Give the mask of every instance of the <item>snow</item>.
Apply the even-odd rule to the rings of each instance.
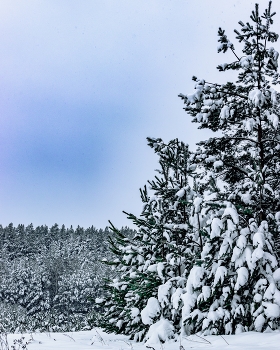
[[[200,100],[200,98],[202,94],[203,86],[205,82],[203,81],[202,81],[197,84],[196,83],[195,90],[196,90],[193,94],[189,94],[184,97],[192,104],[195,103]]]
[[[265,243],[264,236],[262,232],[259,231],[255,233],[253,239],[253,245],[255,246],[259,246],[257,247],[263,248]]]
[[[11,348],[14,339],[18,339],[24,336],[27,342],[32,336],[31,342],[27,345],[28,350],[121,350],[147,350],[146,345],[151,346],[156,350],[178,350],[180,345],[179,341],[170,340],[163,344],[158,343],[159,337],[162,328],[169,327],[163,318],[155,328],[155,333],[158,337],[154,339],[152,337],[148,340],[148,344],[142,343],[137,343],[126,336],[121,335],[107,334],[98,328],[88,331],[61,333],[47,333],[17,334],[12,334],[8,335],[8,341]],[[181,344],[185,350],[191,349],[210,350],[208,349],[223,350],[257,350],[278,349],[280,341],[280,330],[269,333],[265,333],[249,332],[236,335],[213,336],[205,336],[201,337],[194,335],[188,337],[184,336],[181,339]],[[255,321],[261,328],[263,316],[259,315]]]
[[[249,204],[251,201],[251,194],[247,192],[248,193],[240,194],[242,200],[245,204]]]
[[[215,161],[213,165],[215,170],[218,168],[222,167],[223,166],[223,162],[220,160],[216,161]]]
[[[256,123],[254,119],[252,118],[247,118],[244,122],[244,126],[247,131],[251,132],[253,129]]]
[[[273,57],[273,60],[277,61],[279,56],[279,53],[273,48],[275,47],[270,47],[268,50],[269,55],[272,59]]]
[[[279,282],[280,280],[280,268],[278,268],[278,269],[274,271],[273,276],[273,277],[275,281],[275,282]]]
[[[189,315],[192,307],[194,306],[196,300],[197,294],[194,290],[201,286],[202,279],[205,272],[204,268],[199,266],[193,266],[188,277],[187,282],[186,289],[186,293],[182,294],[181,298],[183,302],[182,317],[183,319]]]
[[[223,124],[224,120],[228,119],[230,115],[230,108],[226,105],[224,106],[223,106],[220,113],[220,116],[221,122],[219,123]]]
[[[201,197],[196,197],[193,201],[194,211],[195,213],[199,213],[200,211],[201,204],[203,200]]]
[[[261,331],[265,322],[265,319],[263,315],[261,314],[259,315],[258,315],[254,323],[255,327],[258,331]]]
[[[243,69],[247,69],[248,68],[253,64],[254,60],[252,56],[253,55],[249,55],[241,58],[239,64],[240,62],[240,64]]]
[[[253,251],[252,258],[252,262],[254,263],[261,259],[262,257],[263,259],[264,254],[264,250],[263,252],[262,248],[259,247],[257,248]]]
[[[121,328],[123,324],[123,320],[119,320],[116,324],[116,326],[120,329]]]
[[[223,70],[225,70],[228,66],[230,64],[224,63],[223,63],[219,65],[222,69]],[[221,46],[221,45],[220,44],[220,46]],[[219,48],[218,47],[218,49],[219,49]]]
[[[147,270],[151,272],[157,272],[157,264],[153,264],[147,267],[149,268]]]
[[[239,290],[238,289],[246,284],[248,280],[249,276],[249,274],[247,268],[243,266],[244,267],[240,267],[237,272],[238,274],[237,281],[235,286],[235,290]]]
[[[179,190],[176,194],[177,197],[182,198],[186,193],[186,192],[185,188],[183,188]]]
[[[223,284],[224,278],[227,274],[227,268],[224,266],[219,266],[217,269],[214,280],[214,287],[220,280],[222,285],[222,282]]]
[[[141,318],[143,323],[147,325],[150,324],[152,324],[154,319],[155,318],[160,315],[161,309],[158,300],[154,297],[150,297],[152,298],[149,298],[146,306],[141,312]]]
[[[163,318],[156,322],[155,324],[151,325],[149,330],[146,336],[146,340],[147,338],[146,344],[150,345],[151,344],[157,344],[161,345],[161,342],[165,342],[170,339],[174,338],[174,328],[172,324],[167,320]]]
[[[262,301],[262,295],[258,293],[254,295],[254,301],[258,303]]]
[[[191,294],[193,293],[193,288],[195,289],[199,287],[201,285],[201,281],[205,272],[204,268],[199,266],[193,266],[193,267],[190,272],[187,282],[186,291]]]
[[[235,208],[233,207],[227,207],[224,212],[222,217],[231,216],[232,220],[233,220],[234,224],[238,224],[239,222],[239,217],[237,212]]]
[[[134,307],[134,308],[131,309],[131,316],[133,317],[137,317],[138,316],[140,312],[139,309]]]
[[[180,300],[181,300],[181,296],[183,292],[183,289],[181,288],[177,288],[175,292],[172,295],[171,300],[172,304],[175,309],[178,309]]]
[[[264,294],[264,299],[269,300],[274,300],[279,306],[280,304],[280,292],[276,287],[274,283],[271,283],[267,289]]]
[[[236,246],[240,249],[244,249],[247,245],[247,240],[245,236],[244,235],[240,235],[236,243]]]
[[[165,263],[161,262],[160,261],[157,265],[157,270],[158,274],[161,279],[164,279],[163,272],[163,271],[165,267]]]
[[[168,297],[170,293],[170,289],[172,288],[172,283],[169,281],[168,281],[164,284],[159,286],[158,289],[158,300],[163,308],[166,303],[167,306],[169,302]]]
[[[270,121],[274,128],[275,129],[279,128],[278,127],[279,122],[279,118],[276,114],[272,113],[272,114],[267,113],[268,120]]]
[[[277,92],[272,88],[270,88],[271,94],[271,101],[274,106],[277,105]]]
[[[223,226],[222,222],[219,218],[215,218],[212,220],[211,227],[211,236],[209,237],[213,238],[217,236],[220,236],[221,230]]]
[[[280,315],[280,309],[279,305],[269,302],[263,302],[262,304],[264,307],[264,312],[267,317],[272,318],[278,318]]]
[[[104,299],[100,298],[96,298],[95,301],[97,304],[102,303],[103,303]]]
[[[208,163],[214,162],[216,160],[216,156],[211,156],[213,155],[210,156],[206,158],[205,157],[205,162]]]
[[[257,89],[254,89],[250,91],[248,97],[251,101],[255,107],[262,107],[265,102],[266,99],[261,90]]]

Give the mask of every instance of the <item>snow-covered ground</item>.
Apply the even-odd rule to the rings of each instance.
[[[99,329],[94,330],[69,333],[35,333],[23,335],[25,337],[24,341],[32,340],[27,346],[27,350],[94,350],[147,350],[146,345],[142,343],[136,343],[121,335],[106,334]],[[280,330],[269,333],[258,333],[254,332],[244,333],[238,335],[222,336],[210,336],[204,337],[192,336],[182,340],[182,345],[185,350],[190,349],[198,349],[202,350],[211,349],[219,350],[220,349],[233,350],[237,349],[248,350],[264,350],[279,349],[280,345]],[[172,341],[164,344],[149,344],[156,350],[179,350],[180,343]],[[10,349],[14,339],[19,339],[22,335],[18,335],[10,334],[8,338]]]

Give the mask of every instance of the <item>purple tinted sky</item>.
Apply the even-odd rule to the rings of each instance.
[[[225,77],[215,69],[216,65],[231,60],[231,56],[216,53],[218,26],[225,28],[229,37],[234,40],[233,30],[239,20],[247,21],[256,1],[220,0],[132,0],[78,0],[2,0],[0,6],[0,221],[4,226],[11,222],[37,225],[48,224],[105,227],[110,219],[117,226],[130,225],[122,210],[140,214],[141,204],[138,189],[153,177],[157,159],[146,145],[146,136],[160,137],[167,141],[176,137],[188,143],[194,148],[195,143],[209,136],[206,131],[198,131],[183,110],[183,103],[177,96],[180,92],[187,93],[193,91],[192,74],[213,81],[223,81]],[[275,29],[279,28],[280,18],[280,2],[274,1],[273,6],[277,13]],[[263,10],[269,1],[260,0],[260,5]]]

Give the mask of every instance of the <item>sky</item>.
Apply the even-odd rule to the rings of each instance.
[[[193,151],[196,143],[211,136],[210,132],[199,130],[183,109],[183,103],[177,94],[193,92],[192,75],[214,82],[224,82],[233,78],[217,71],[216,65],[235,59],[229,54],[217,54],[217,29],[223,27],[232,42],[236,43],[233,30],[239,27],[238,20],[247,21],[256,1],[245,0],[72,0],[1,0],[0,6],[0,223],[4,226],[9,224],[58,225],[104,228],[110,219],[116,227],[133,226],[122,210],[140,215],[142,206],[139,191],[155,174],[157,166],[157,157],[147,145],[146,137],[159,137],[167,142],[175,137],[189,144]],[[274,31],[280,28],[280,2],[274,0],[272,7],[276,11]],[[264,10],[269,1],[259,0],[260,8]],[[274,47],[280,51],[279,42]],[[242,48],[237,42],[236,49]]]

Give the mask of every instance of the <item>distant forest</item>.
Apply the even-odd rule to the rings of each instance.
[[[0,226],[0,322],[7,332],[39,330],[60,331],[78,330],[90,328],[96,323],[99,316],[94,300],[105,293],[102,289],[103,278],[113,277],[113,270],[102,263],[102,260],[111,258],[108,240],[112,232],[107,227],[103,230],[92,227],[85,229],[79,226],[75,229],[62,226],[61,228],[56,224],[51,227],[41,226],[34,228],[32,224],[27,226],[21,225],[14,227],[12,223],[6,227]],[[125,226],[120,230],[124,235],[131,236],[134,231]]]

